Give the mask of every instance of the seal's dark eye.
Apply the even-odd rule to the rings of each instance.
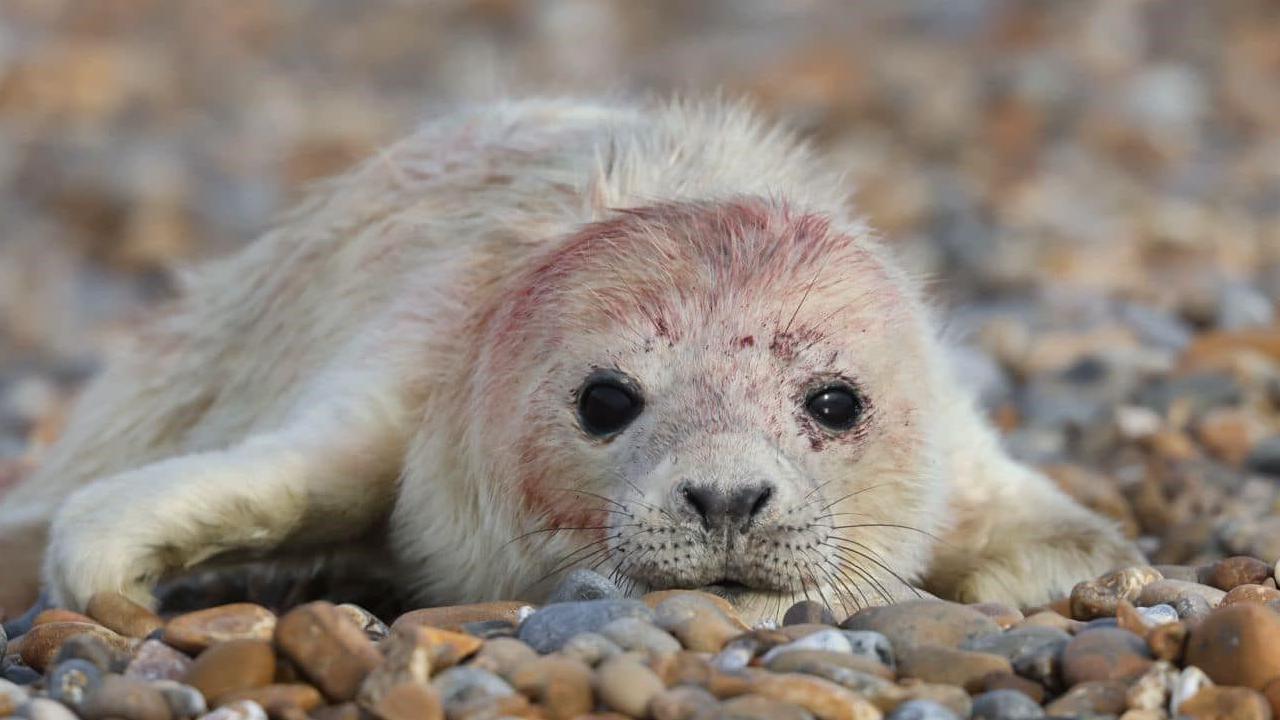
[[[579,393],[578,412],[582,427],[588,433],[595,436],[605,436],[621,431],[639,415],[643,407],[643,403],[638,393],[618,378],[611,377],[591,378]]]
[[[842,431],[852,428],[861,416],[863,404],[858,395],[849,387],[836,385],[823,388],[808,396],[805,407],[808,413],[821,424],[831,430]]]

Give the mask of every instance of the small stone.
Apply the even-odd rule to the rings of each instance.
[[[1082,633],[1071,640],[1062,651],[1062,676],[1065,683],[1070,686],[1093,681],[1126,680],[1137,678],[1146,672],[1152,663],[1151,655],[1143,639],[1127,631],[1116,629],[1099,629]]]
[[[926,644],[912,646],[907,644],[899,648],[897,654],[899,677],[918,678],[927,682],[960,686],[970,693],[980,692],[984,676],[993,673],[1012,673],[1012,666],[1007,659],[999,655]]]
[[[1204,688],[1180,706],[1179,717],[1186,717],[1195,720],[1270,720],[1272,713],[1270,705],[1264,696],[1256,690],[1242,687],[1231,687],[1212,686]]]
[[[542,706],[553,720],[568,720],[590,712],[594,705],[593,680],[591,668],[579,661],[555,656],[545,656],[524,665],[512,675],[511,682],[515,689]]]
[[[579,660],[590,666],[594,667],[604,660],[624,652],[616,643],[600,634],[593,632],[585,632],[571,638],[564,645],[559,652],[565,656]]]
[[[89,635],[100,641],[108,648],[119,652],[128,653],[133,647],[133,641],[97,624],[59,622],[34,627],[22,637],[20,655],[24,663],[30,667],[39,671],[44,671],[56,656],[63,643],[74,636]]]
[[[994,690],[977,696],[973,700],[971,716],[972,720],[1031,720],[1044,717],[1044,712],[1040,705],[1022,693],[1014,690]]]
[[[21,686],[32,685],[41,680],[43,676],[30,668],[22,664],[20,660],[5,667],[0,673],[0,679],[8,681]]]
[[[1127,690],[1127,707],[1131,709],[1152,710],[1161,710],[1168,705],[1170,695],[1178,674],[1176,669],[1167,662],[1157,662],[1143,675],[1134,682]]]
[[[516,624],[502,620],[490,620],[466,623],[460,626],[461,632],[482,639],[488,639],[501,637],[514,638],[519,628]]]
[[[1208,615],[1212,609],[1212,605],[1203,596],[1197,595],[1186,595],[1174,601],[1173,606],[1180,619],[1188,621],[1195,621]]]
[[[1056,628],[1031,625],[1015,628],[1001,634],[978,637],[962,644],[963,649],[1000,655],[1008,660],[1018,675],[1041,683],[1050,688],[1056,687],[1060,673],[1062,652],[1072,637],[1065,632]]]
[[[650,702],[650,712],[655,720],[693,720],[705,715],[714,715],[714,711],[718,704],[717,698],[705,689],[691,685],[683,685],[668,689],[656,695]]]
[[[277,623],[277,617],[264,607],[250,603],[236,603],[197,611],[177,616],[168,621],[164,628],[163,642],[188,653],[196,654],[216,643],[232,640],[271,640]]]
[[[230,693],[220,698],[219,705],[245,700],[257,703],[272,717],[281,717],[287,715],[290,710],[296,710],[307,713],[322,705],[324,701],[319,691],[312,686],[300,683],[284,683],[280,684],[271,684]]]
[[[125,720],[170,720],[173,715],[162,693],[144,682],[117,675],[105,675],[98,689],[86,698],[80,710],[80,715],[88,720],[105,720],[110,717]]]
[[[402,688],[410,685],[429,686],[432,669],[430,641],[426,636],[430,629],[425,626],[402,626],[379,646],[385,659],[365,677],[358,693],[359,704],[372,712],[394,694],[389,703],[395,707],[412,692]]]
[[[1174,679],[1171,689],[1169,706],[1172,713],[1176,716],[1179,712],[1182,704],[1206,687],[1213,685],[1213,681],[1199,668],[1192,666],[1187,666]]]
[[[993,673],[983,678],[982,691],[987,692],[999,690],[1008,690],[1018,692],[1026,696],[1038,705],[1044,701],[1046,694],[1046,688],[1040,683],[1014,674],[1002,673]]]
[[[33,618],[32,627],[59,622],[74,622],[94,624],[99,624],[96,620],[84,614],[60,608],[51,608],[42,611]]]
[[[1280,435],[1276,435],[1261,440],[1254,445],[1245,462],[1247,469],[1252,472],[1273,477],[1280,477]]]
[[[469,664],[473,667],[489,671],[509,680],[512,674],[521,666],[528,662],[534,661],[538,656],[534,650],[524,643],[513,638],[497,638],[485,642]]]
[[[157,640],[147,640],[140,646],[126,669],[125,676],[145,681],[166,680],[178,680],[186,676],[190,669],[192,660],[184,654]]]
[[[27,720],[77,720],[77,716],[64,705],[54,700],[43,698],[33,698],[28,703],[17,710],[16,715]]]
[[[586,569],[575,569],[566,575],[549,594],[545,604],[551,604],[565,602],[578,602],[592,600],[621,598],[623,594],[616,584],[599,573]]]
[[[1200,668],[1218,684],[1243,686],[1260,690],[1270,681],[1280,676],[1280,615],[1266,607],[1250,604],[1237,604],[1215,610],[1191,631],[1186,650],[1186,663]]]
[[[1235,587],[1229,591],[1220,603],[1222,607],[1242,603],[1247,603],[1263,605],[1273,602],[1280,601],[1280,590],[1257,584],[1243,584]]]
[[[925,643],[954,647],[974,638],[998,634],[1001,630],[994,620],[964,605],[936,600],[912,600],[893,605],[870,608],[859,611],[842,623],[843,629],[876,631],[887,637],[896,651],[903,645]]]
[[[851,647],[851,651],[854,655],[878,662],[891,669],[897,668],[893,647],[888,638],[881,633],[868,630],[845,630],[843,632]]]
[[[636,600],[609,599],[548,605],[532,614],[519,627],[518,638],[540,653],[549,653],[558,650],[572,637],[582,632],[597,632],[607,624],[620,618],[629,617],[652,621],[654,614],[646,605]]]
[[[720,718],[731,718],[735,720],[813,720],[813,715],[796,705],[782,702],[754,694],[748,694],[735,697],[725,701],[716,713],[708,713]]]
[[[837,684],[820,678],[794,674],[766,674],[750,683],[752,692],[774,700],[794,704],[802,707],[821,720],[880,720],[882,711],[861,696]]]
[[[1057,717],[1087,717],[1097,715],[1119,715],[1125,710],[1127,686],[1124,681],[1089,681],[1074,686],[1063,695],[1045,706],[1046,715]]]
[[[274,635],[275,646],[298,667],[309,680],[333,702],[342,702],[353,699],[366,676],[383,661],[381,655],[362,629],[330,603],[312,602],[295,608],[279,619]]]
[[[164,623],[154,612],[119,593],[111,592],[98,592],[91,597],[86,608],[87,614],[102,625],[126,637],[145,638],[163,627]]]
[[[1215,607],[1225,595],[1224,591],[1205,585],[1183,581],[1163,579],[1153,582],[1145,587],[1138,599],[1137,604],[1143,606],[1151,606],[1159,604],[1169,604],[1177,608],[1177,602],[1187,597],[1199,597],[1206,601],[1209,607]]]
[[[786,626],[801,624],[818,624],[835,625],[836,621],[830,610],[825,605],[809,600],[805,600],[796,603],[787,610],[783,617],[782,624]]]
[[[126,666],[130,660],[129,653],[123,649],[110,646],[94,635],[83,634],[71,637],[62,643],[52,663],[56,665],[71,659],[83,659],[95,665],[104,672],[114,672]]]
[[[1148,646],[1156,659],[1176,663],[1180,662],[1183,656],[1189,631],[1185,623],[1177,622],[1168,623],[1155,627],[1148,631],[1146,638]]]
[[[368,638],[376,642],[385,639],[390,633],[389,627],[369,611],[356,604],[347,603],[336,606],[342,612],[364,631]]]
[[[58,664],[50,674],[46,688],[50,697],[77,711],[82,708],[85,698],[97,690],[102,681],[103,671],[94,664],[82,659],[71,659]]]
[[[150,683],[151,687],[161,692],[170,708],[172,715],[176,718],[196,718],[208,712],[207,702],[203,695],[193,687],[179,682],[168,680],[158,680]]]
[[[1008,629],[1025,619],[1023,613],[1016,609],[1000,603],[989,602],[969,604],[969,607],[993,619],[1001,629]]]
[[[804,650],[816,650],[847,654],[852,654],[853,649],[844,631],[831,629],[810,634],[793,641],[776,646],[767,651],[761,658],[761,664],[767,664],[782,653]]]
[[[761,644],[758,639],[750,635],[743,635],[729,642],[712,659],[712,665],[718,670],[726,672],[732,672],[740,670],[748,666],[754,658],[758,655]]]
[[[267,685],[273,681],[276,673],[276,659],[271,643],[259,640],[233,640],[216,644],[203,652],[192,664],[183,682],[197,689],[214,705],[220,704],[223,698],[237,692]]]
[[[262,707],[251,701],[237,701],[223,706],[203,716],[199,720],[268,720],[268,715]]]
[[[682,649],[680,643],[668,633],[641,619],[628,617],[612,621],[600,629],[600,634],[610,639],[625,651],[639,650],[652,655],[659,655],[678,652]]]
[[[886,717],[890,720],[959,720],[958,716],[948,708],[938,703],[928,700],[917,699],[904,702],[897,707]]]
[[[1127,568],[1108,573],[1096,579],[1082,582],[1074,586],[1070,598],[1070,607],[1071,617],[1078,620],[1091,620],[1095,618],[1113,616],[1120,601],[1133,601],[1139,598],[1144,588],[1151,583],[1162,579],[1161,574],[1153,568],[1144,566]]]
[[[389,687],[379,694],[372,704],[367,706],[368,713],[381,720],[441,720],[445,717],[443,704],[439,692],[430,685],[408,682],[402,682]],[[340,718],[336,720],[360,720],[368,715],[351,706],[354,711],[351,718]],[[312,713],[318,720],[322,719],[319,714]]]
[[[609,707],[628,716],[640,718],[648,715],[649,705],[654,698],[665,689],[662,681],[653,671],[630,656],[620,655],[604,661],[597,670],[597,683],[596,690],[602,702]]]
[[[461,632],[464,624],[497,620],[505,621],[518,625],[533,612],[534,608],[526,603],[509,601],[439,607],[417,610],[406,613],[397,618],[392,625],[392,630],[404,625],[422,625]]]
[[[429,661],[433,673],[457,665],[473,655],[482,647],[484,641],[471,635],[427,626],[405,628],[400,631],[408,636],[413,642],[427,650]]]
[[[6,680],[0,680],[0,717],[15,715],[17,709],[28,701],[30,696],[27,690],[16,684]]]
[[[1158,604],[1153,606],[1135,608],[1148,627],[1153,627],[1164,624],[1179,621],[1179,616],[1175,608],[1167,604]]]
[[[655,625],[675,635],[686,649],[702,652],[718,652],[731,639],[749,629],[735,613],[726,613],[718,606],[694,594],[681,594],[668,597],[653,610]]]
[[[1272,575],[1272,567],[1266,563],[1251,557],[1243,556],[1235,556],[1215,562],[1205,567],[1199,581],[1205,584],[1224,591],[1229,591],[1238,586],[1249,584],[1260,584]]]
[[[845,671],[852,671],[858,673],[891,680],[895,677],[893,671],[876,661],[846,653],[818,650],[797,650],[776,655],[764,662],[765,666],[773,672],[782,673],[801,673],[823,677],[847,686],[845,681],[848,676]],[[862,684],[860,680],[854,684]]]
[[[492,700],[514,695],[515,691],[507,682],[495,675],[486,671],[466,666],[458,666],[445,671],[434,677],[433,686],[439,693],[441,702],[447,716],[452,717],[463,715],[469,707],[480,705]]]
[[[660,604],[673,597],[695,597],[710,603],[714,605],[727,615],[734,616],[738,612],[731,602],[724,598],[712,593],[692,590],[671,589],[651,592],[644,595],[639,600],[652,609],[656,609]]]

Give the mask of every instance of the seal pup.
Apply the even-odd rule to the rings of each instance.
[[[1083,509],[1036,472],[1010,459],[953,374],[920,290],[848,206],[840,177],[801,142],[736,105],[717,102],[650,105],[547,99],[493,104],[439,119],[315,191],[260,240],[190,277],[185,291],[85,392],[65,434],[44,464],[6,499],[0,515],[0,550],[41,538],[44,582],[56,603],[78,609],[97,591],[118,591],[145,603],[158,580],[213,560],[304,552],[309,548],[384,539],[404,581],[422,602],[453,603],[519,596],[536,601],[571,567],[599,568],[632,594],[667,588],[709,588],[760,618],[804,597],[847,609],[887,601],[915,582],[946,598],[1027,606],[1047,601],[1080,580],[1140,558],[1111,523]]]

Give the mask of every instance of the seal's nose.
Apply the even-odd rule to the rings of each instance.
[[[697,485],[685,482],[679,494],[688,508],[700,518],[704,527],[709,530],[728,528],[745,532],[753,519],[759,516],[768,505],[774,493],[773,484],[764,483],[726,488],[713,485]]]

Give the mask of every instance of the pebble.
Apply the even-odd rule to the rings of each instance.
[[[16,684],[6,680],[0,680],[0,717],[12,715],[16,712],[18,708],[27,702],[30,696],[26,689]]]
[[[56,665],[71,659],[80,659],[91,663],[104,672],[113,671],[127,662],[128,655],[119,649],[110,647],[95,636],[88,634],[82,634],[68,638],[59,648],[52,664]]]
[[[504,621],[517,625],[533,613],[534,608],[527,603],[510,601],[504,601],[429,608],[412,611],[402,615],[393,622],[391,630],[406,625],[423,625],[461,632],[464,624],[492,621]]]
[[[841,630],[831,629],[812,633],[793,641],[776,646],[768,650],[761,658],[761,664],[767,664],[782,653],[804,650],[815,650],[849,654],[853,654],[853,648],[847,636]]]
[[[1249,687],[1260,690],[1270,681],[1280,676],[1280,618],[1275,611],[1263,606],[1248,604],[1236,604],[1215,610],[1190,632],[1186,650],[1186,663],[1200,668],[1216,683]]]
[[[1080,582],[1073,587],[1070,597],[1070,613],[1072,618],[1079,620],[1091,620],[1096,618],[1113,616],[1119,601],[1136,601],[1145,587],[1163,577],[1158,571],[1150,567],[1131,567],[1108,573],[1096,579]]]
[[[1272,710],[1267,698],[1256,690],[1243,687],[1232,687],[1210,686],[1202,689],[1196,694],[1181,704],[1177,716],[1200,720],[1271,720]]]
[[[390,628],[377,617],[361,606],[349,603],[337,605],[338,610],[342,612],[364,631],[368,638],[376,642],[385,639],[390,633]]]
[[[958,716],[947,707],[929,700],[913,700],[903,703],[896,708],[886,717],[890,720],[960,720]]]
[[[243,639],[217,643],[199,655],[191,666],[183,681],[201,692],[212,704],[217,705],[224,697],[241,691],[264,686],[272,682],[276,674],[276,657],[271,644],[267,641]]]
[[[614,620],[602,627],[599,632],[625,651],[639,650],[654,655],[660,655],[678,652],[682,649],[681,643],[669,634],[643,619],[632,617],[627,617]]]
[[[200,720],[268,720],[268,716],[264,708],[252,701],[238,701],[223,706],[203,716]]]
[[[91,597],[86,607],[87,615],[104,626],[126,637],[145,638],[164,626],[163,620],[149,609],[118,593],[112,592],[98,592]]]
[[[982,691],[987,692],[1001,690],[1009,690],[1021,693],[1039,705],[1046,698],[1046,689],[1043,684],[1014,674],[997,673],[986,676],[983,680]]]
[[[1162,579],[1148,584],[1142,591],[1137,600],[1137,604],[1143,606],[1151,606],[1159,604],[1169,604],[1177,608],[1179,600],[1190,597],[1198,597],[1204,600],[1209,607],[1215,607],[1225,595],[1224,591],[1217,588],[1202,584],[1176,580]]]
[[[89,635],[100,641],[109,648],[119,651],[128,652],[132,649],[134,641],[97,624],[66,622],[57,622],[34,627],[22,637],[20,655],[25,664],[38,671],[44,671],[56,656],[63,643],[70,638],[81,635]]]
[[[268,714],[274,717],[295,709],[307,713],[320,706],[324,700],[320,692],[310,685],[299,683],[280,683],[265,685],[226,694],[219,699],[219,705],[244,700],[255,702],[266,710]]]
[[[1058,717],[1087,717],[1097,715],[1118,715],[1124,711],[1127,699],[1127,690],[1126,683],[1122,681],[1089,681],[1074,686],[1063,695],[1045,706],[1046,715]]]
[[[110,674],[103,677],[101,684],[96,691],[86,697],[80,711],[81,716],[87,720],[105,720],[109,718],[115,718],[123,720],[171,720],[172,714],[168,703],[161,692],[148,684],[138,680]]]
[[[170,708],[172,715],[176,718],[194,718],[205,714],[208,710],[206,699],[199,691],[189,685],[169,680],[157,680],[150,683],[152,687],[160,691]]]
[[[75,710],[81,710],[86,697],[96,691],[103,681],[103,670],[92,663],[81,659],[70,659],[58,664],[49,675],[46,685],[47,691],[50,697]]]
[[[1031,720],[1044,717],[1045,713],[1039,704],[1024,694],[1014,690],[995,690],[978,695],[974,698],[970,717],[974,720]]]
[[[787,626],[803,624],[816,624],[835,625],[836,621],[830,610],[820,603],[809,600],[805,600],[796,603],[789,608],[783,616],[782,625]]]
[[[1280,590],[1274,588],[1256,584],[1241,584],[1228,591],[1219,606],[1227,606],[1241,603],[1264,604],[1280,601]]]
[[[653,671],[630,655],[618,655],[603,662],[597,670],[596,690],[600,698],[608,707],[632,717],[647,717],[649,706],[655,697],[665,689],[663,682]]]
[[[582,662],[557,656],[546,656],[525,664],[512,675],[511,682],[515,689],[544,707],[552,720],[568,720],[589,712],[594,706],[593,676],[591,668]]]
[[[749,720],[813,720],[814,715],[795,705],[774,700],[755,694],[745,694],[730,699],[721,704],[716,712],[708,714],[716,717]]]
[[[370,698],[370,704],[363,705],[367,713],[352,705],[346,704],[350,711],[349,715],[330,719],[333,720],[360,720],[370,714],[382,720],[443,720],[445,713],[443,703],[437,689],[429,685],[405,682],[389,687],[375,698]],[[311,716],[321,720],[326,717],[325,711],[331,708],[323,708]],[[330,706],[335,708],[344,706]]]
[[[958,648],[962,643],[976,638],[1000,633],[1000,627],[989,617],[964,605],[936,600],[912,600],[893,605],[870,608],[859,611],[842,623],[841,628],[853,630],[869,630],[881,633],[890,640],[896,653],[904,645],[926,643]]]
[[[1173,606],[1180,619],[1190,621],[1198,620],[1208,615],[1212,608],[1212,604],[1201,595],[1187,595],[1174,601]]]
[[[195,654],[218,642],[241,639],[271,641],[277,622],[276,616],[264,607],[249,603],[236,603],[183,614],[171,619],[164,626],[164,642],[184,652]]]
[[[1023,677],[1040,682],[1047,687],[1054,687],[1058,684],[1063,650],[1071,640],[1071,636],[1057,628],[1038,626],[1023,626],[998,634],[974,638],[961,645],[963,649],[1000,655],[1009,661],[1015,673]]]
[[[76,720],[77,716],[73,712],[60,702],[44,698],[33,698],[28,703],[17,709],[16,715],[27,720]]]
[[[159,641],[147,640],[139,647],[124,674],[129,677],[147,681],[162,680],[178,680],[186,676],[192,664],[192,660],[184,654]]]
[[[1142,617],[1148,626],[1153,627],[1164,624],[1179,621],[1179,616],[1175,608],[1168,604],[1161,603],[1153,606],[1135,608]]]
[[[654,720],[692,720],[705,716],[714,716],[719,704],[717,698],[705,689],[694,685],[684,685],[670,688],[654,696],[650,703],[649,709]]]
[[[845,674],[841,671],[851,671],[864,675],[888,679],[895,678],[894,671],[875,661],[845,653],[819,650],[798,650],[777,655],[765,661],[764,665],[774,672],[799,672],[823,677],[844,684]]]
[[[1172,662],[1177,662],[1181,660],[1185,651],[1186,642],[1189,632],[1186,623],[1176,622],[1161,625],[1151,629],[1146,636],[1147,644],[1156,659]]]
[[[688,593],[670,596],[653,609],[655,625],[675,635],[686,649],[703,652],[717,652],[732,638],[749,629],[734,612],[727,612],[719,605],[708,601],[699,594]]]
[[[365,677],[358,692],[359,705],[372,710],[386,703],[397,705],[407,692],[399,688],[406,685],[428,686],[433,668],[429,643],[425,638],[427,628],[423,626],[402,626],[379,646],[384,660]]]
[[[518,638],[540,653],[549,653],[558,650],[573,636],[585,632],[596,632],[614,620],[630,617],[652,622],[655,614],[643,603],[636,600],[622,600],[608,599],[547,605],[532,614],[519,627]]]
[[[1280,477],[1280,435],[1262,439],[1254,445],[1245,461],[1246,467],[1249,471],[1274,477]]]
[[[575,569],[567,574],[556,586],[547,597],[546,605],[564,602],[577,602],[593,600],[622,598],[623,594],[615,583],[602,575],[587,569]]]
[[[565,656],[574,658],[594,667],[604,660],[619,654],[623,652],[622,648],[612,641],[598,633],[588,632],[573,637],[564,645],[560,651]]]
[[[470,706],[479,705],[487,701],[512,695],[516,692],[505,680],[489,672],[475,668],[460,666],[442,672],[433,679],[433,685],[440,695],[440,699],[445,713],[450,717],[462,714]]]
[[[896,668],[896,661],[893,647],[888,638],[881,633],[869,630],[845,630],[843,632],[851,647],[851,651],[854,655],[876,661],[891,669]]]
[[[1144,639],[1124,630],[1114,629],[1099,629],[1082,633],[1074,638],[1063,648],[1061,672],[1064,682],[1069,686],[1092,681],[1129,680],[1139,677],[1148,670],[1153,660]]]
[[[906,645],[899,648],[897,654],[899,677],[918,678],[927,682],[960,686],[970,693],[980,692],[984,677],[993,673],[1013,673],[1010,661],[999,655],[928,644]]]
[[[290,659],[314,685],[332,701],[341,702],[354,699],[365,676],[382,662],[381,655],[362,629],[330,603],[312,602],[295,608],[279,619],[274,635],[275,644],[282,654]]]
[[[751,691],[770,699],[799,705],[821,720],[880,720],[882,714],[879,709],[861,696],[837,684],[820,678],[794,674],[768,674],[751,682]]]
[[[1127,706],[1131,709],[1136,709],[1156,711],[1167,707],[1173,686],[1177,679],[1177,672],[1168,662],[1157,662],[1143,675],[1134,682],[1127,690]]]
[[[1259,584],[1272,576],[1273,570],[1271,565],[1251,557],[1243,556],[1236,556],[1223,559],[1204,567],[1199,575],[1199,581],[1203,583],[1224,591],[1229,591],[1238,586],[1249,584]]]

